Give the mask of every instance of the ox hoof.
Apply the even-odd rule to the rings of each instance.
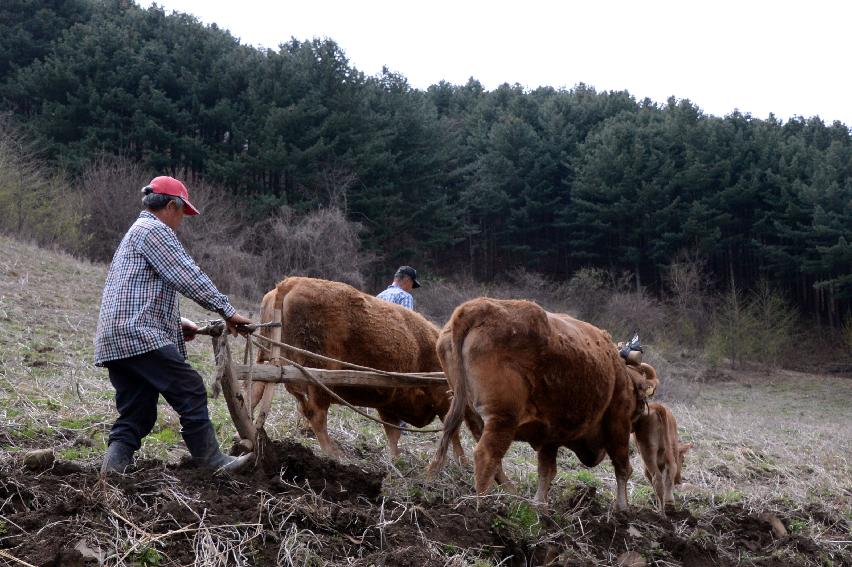
[[[444,464],[433,461],[427,467],[426,472],[427,478],[433,479],[440,473],[442,468]]]
[[[343,451],[338,447],[334,445],[330,446],[323,447],[321,446],[322,451],[327,455],[335,459],[340,459],[344,457]]]

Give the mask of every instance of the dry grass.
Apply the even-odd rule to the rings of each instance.
[[[551,550],[560,561],[597,565],[613,564],[616,553],[602,551],[598,527],[618,521],[608,510],[616,480],[609,462],[588,471],[568,451],[561,452],[549,510],[536,510],[529,501],[536,489],[535,455],[528,446],[514,443],[505,461],[507,473],[518,484],[518,496],[497,489],[484,498],[474,498],[469,470],[452,463],[438,479],[428,480],[422,474],[434,448],[435,436],[405,435],[402,439],[403,457],[392,462],[387,456],[382,429],[346,409],[333,407],[328,428],[344,449],[344,462],[387,472],[381,500],[364,506],[364,517],[351,517],[343,533],[339,518],[352,513],[348,507],[304,486],[290,486],[287,499],[250,485],[241,486],[257,501],[255,521],[213,522],[198,511],[199,498],[165,468],[148,495],[130,500],[119,487],[105,485],[94,495],[74,495],[101,511],[100,520],[67,524],[68,538],[110,555],[112,564],[170,564],[166,543],[175,539],[193,547],[196,565],[255,565],[257,545],[273,551],[278,565],[319,565],[328,563],[331,544],[338,564],[370,565],[376,553],[409,553],[394,547],[394,534],[404,526],[417,535],[416,551],[426,564],[486,566],[500,563],[488,542],[458,548],[433,535],[434,525],[472,521],[478,512],[497,518],[492,529],[509,535],[528,549]],[[700,519],[697,527],[675,522],[674,533],[705,546],[709,528],[734,513],[774,512],[792,533],[812,538],[821,546],[822,560],[780,547],[775,553],[793,564],[848,565],[852,518],[852,379],[758,369],[726,374],[709,371],[697,360],[654,353],[665,386],[660,393],[678,418],[682,439],[696,443],[687,457],[683,486],[677,491],[680,505]],[[80,491],[71,484],[39,488],[14,486],[11,473],[20,469],[15,454],[33,447],[55,447],[61,457],[96,467],[114,414],[111,388],[104,371],[91,365],[91,347],[105,268],[4,238],[0,240],[0,479],[6,493],[29,491],[38,507]],[[176,415],[163,404],[155,431],[145,442],[140,457],[177,463],[184,454]],[[272,439],[292,438],[319,451],[315,440],[297,433],[293,400],[280,394],[266,424]],[[630,522],[643,533],[633,543],[659,566],[679,563],[649,543],[665,536],[661,527],[640,517]],[[653,498],[636,453],[629,492],[637,513],[650,509]],[[727,563],[762,564],[723,532],[710,542]],[[212,356],[206,340],[190,343],[190,360],[202,373],[210,374]],[[234,432],[222,400],[211,400],[211,411],[223,444]],[[186,314],[199,320],[210,316],[185,300]],[[0,508],[0,550],[7,518]],[[467,294],[463,288],[451,296],[455,302]],[[150,515],[139,517],[140,498]],[[192,512],[179,522],[179,509]],[[329,533],[347,534],[329,541]],[[472,451],[469,435],[464,446]]]

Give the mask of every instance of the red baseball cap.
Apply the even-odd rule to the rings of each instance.
[[[184,203],[184,213],[187,215],[197,215],[201,213],[194,207],[189,200],[188,190],[182,182],[172,177],[166,176],[158,176],[152,180],[149,184],[154,193],[180,197]]]

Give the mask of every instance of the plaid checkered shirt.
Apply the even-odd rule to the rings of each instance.
[[[401,288],[396,284],[392,283],[389,287],[377,295],[378,298],[388,302],[395,303],[412,310],[414,309],[414,300],[412,295]]]
[[[180,321],[177,292],[193,300],[206,309],[219,313],[225,319],[237,312],[226,296],[220,293],[210,279],[195,263],[182,246],[173,230],[148,211],[142,211],[121,242],[113,258],[105,284],[95,339],[95,365],[102,366],[106,362],[138,355],[158,349],[169,344],[175,344],[185,359],[186,351]]]

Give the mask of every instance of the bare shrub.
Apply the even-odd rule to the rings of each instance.
[[[614,291],[606,300],[604,308],[598,319],[591,321],[597,325],[608,330],[615,340],[628,339],[633,332],[640,331],[643,341],[653,341],[665,336],[667,325],[665,309],[661,303],[643,291],[637,292]]]
[[[79,227],[82,216],[79,204],[73,193],[67,191],[68,184],[62,172],[53,171],[39,158],[37,148],[15,126],[8,116],[0,115],[0,231],[22,239],[33,240],[43,246],[74,250],[81,237]]]
[[[340,209],[345,215],[348,211],[348,194],[350,189],[358,183],[358,175],[348,168],[336,165],[331,165],[322,168],[317,174],[316,183],[310,186],[299,187],[309,202],[321,203],[326,207]]]
[[[716,312],[705,348],[708,359],[712,364],[717,364],[726,358],[732,367],[738,366],[751,348],[749,344],[756,325],[755,321],[747,308],[743,292],[733,285],[728,293],[724,295]]]
[[[563,287],[562,291],[565,301],[573,305],[578,317],[588,320],[597,318],[603,311],[611,281],[611,277],[605,270],[598,268],[580,268],[568,281]]]
[[[364,285],[363,269],[375,258],[361,250],[360,238],[361,226],[348,220],[340,209],[334,208],[319,209],[299,217],[292,209],[282,208],[276,215],[261,223],[255,233],[256,237],[249,242],[247,250],[261,259],[266,271],[267,288],[287,276],[300,275],[340,281],[361,289]]]
[[[657,373],[660,383],[655,394],[656,399],[666,402],[673,402],[694,403],[702,391],[701,377],[706,365],[703,359],[697,358],[684,351],[674,351],[664,352],[656,348],[651,348],[645,353],[644,361],[653,366]]]
[[[467,301],[478,297],[493,296],[493,287],[469,279],[452,281],[443,279],[435,279],[425,284],[415,292],[416,309],[436,324],[442,325],[449,320],[455,308]]]
[[[505,277],[505,282],[502,287],[512,289],[520,290],[524,293],[524,298],[532,301],[543,302],[553,301],[554,293],[556,289],[556,284],[539,273],[531,272],[519,267],[508,272]]]
[[[841,335],[843,343],[852,353],[852,315],[848,314],[841,328]]]
[[[86,215],[82,225],[84,240],[81,246],[81,252],[89,259],[106,262],[110,261],[121,239],[142,208],[141,201],[142,197],[141,190],[153,177],[149,171],[139,164],[125,158],[104,155],[94,161],[85,168],[77,184]]]
[[[779,355],[795,341],[795,332],[798,316],[796,312],[781,295],[771,289],[763,282],[748,296],[734,286],[724,297],[713,321],[712,329],[704,348],[711,363],[719,363],[725,358],[733,368],[740,366],[747,360],[776,365],[780,363]]]
[[[754,358],[762,363],[777,364],[781,353],[796,342],[798,313],[781,294],[773,290],[766,280],[762,280],[752,293],[749,308],[756,325],[754,341]]]
[[[712,309],[712,297],[710,293],[711,279],[704,260],[695,254],[682,252],[669,267],[666,276],[666,283],[670,291],[669,303],[673,311],[669,317],[671,324],[671,332],[677,343],[692,346],[700,346],[707,332],[710,321],[706,314]]]
[[[260,296],[265,292],[266,272],[262,259],[247,250],[252,231],[248,223],[244,201],[231,195],[222,187],[199,180],[189,188],[193,203],[202,214],[184,219],[180,232],[180,238],[197,263],[211,278],[220,290],[230,295],[259,301]]]
[[[415,293],[416,308],[432,321],[440,324],[449,320],[455,308],[466,301],[479,297],[489,297],[497,299],[522,299],[536,302],[548,311],[573,314],[574,310],[566,301],[563,287],[537,273],[518,268],[505,274],[503,281],[496,283],[487,283],[477,282],[470,279],[454,280],[437,279],[431,280]]]
[[[202,211],[201,215],[185,219],[179,236],[192,256],[224,293],[255,300],[286,275],[305,275],[343,281],[358,287],[363,286],[363,269],[373,258],[360,250],[359,225],[348,221],[338,208],[321,209],[300,217],[288,208],[255,225],[249,225],[243,199],[228,194],[224,188],[202,181],[188,183],[193,204]],[[77,185],[77,195],[86,214],[80,220],[82,235],[77,251],[93,260],[109,262],[121,239],[141,210],[141,190],[155,174],[125,158],[103,155],[84,170]]]

